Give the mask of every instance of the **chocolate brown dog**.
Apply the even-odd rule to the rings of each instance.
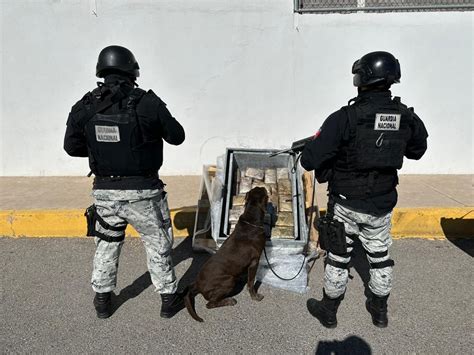
[[[197,315],[195,308],[195,296],[201,293],[208,302],[206,308],[212,308],[235,305],[237,301],[229,295],[233,290],[237,281],[242,274],[248,273],[247,286],[252,300],[262,301],[263,296],[257,293],[254,286],[256,274],[261,254],[265,245],[265,233],[263,225],[268,199],[268,195],[266,189],[262,187],[256,187],[247,193],[244,212],[240,217],[234,231],[225,241],[217,252],[204,264],[197,277],[195,282],[188,287],[184,298],[187,310],[194,319],[201,322],[204,320]]]

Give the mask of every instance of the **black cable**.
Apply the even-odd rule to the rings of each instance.
[[[306,244],[304,248],[305,249],[306,249],[308,245],[310,240],[311,230],[312,221],[314,205],[315,190],[316,178],[315,174],[313,174],[314,178],[313,179],[313,183],[312,202],[310,212],[310,218],[308,232],[308,236]],[[298,272],[294,277],[290,278],[284,278],[278,275],[272,268],[267,256],[265,246],[264,248],[264,252],[265,258],[269,268],[276,277],[282,280],[286,281],[290,281],[294,279],[299,275],[303,268],[306,262],[306,256],[305,256],[302,264]],[[300,153],[296,159],[295,164],[293,168],[296,172],[295,166],[296,167],[296,164],[301,156],[301,154]]]
[[[297,156],[293,165],[293,166],[291,170],[292,174],[294,174],[296,172],[297,166],[298,163],[301,158],[301,151]]]
[[[306,258],[305,256],[302,264],[298,272],[294,277],[290,278],[284,278],[278,275],[272,268],[267,256],[266,250],[264,247],[264,252],[265,258],[267,262],[269,268],[276,277],[282,280],[286,281],[290,281],[294,279],[299,275],[302,270],[302,269],[305,264]]]

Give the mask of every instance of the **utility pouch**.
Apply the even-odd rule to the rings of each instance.
[[[317,228],[319,233],[320,243],[321,248],[330,252],[337,255],[342,255],[347,253],[347,248],[345,232],[344,224],[341,222],[333,219],[332,216],[327,216],[319,218],[317,222]]]
[[[87,236],[94,237],[95,235],[95,227],[97,218],[96,217],[96,206],[93,204],[86,209],[84,215],[86,217],[87,225]]]

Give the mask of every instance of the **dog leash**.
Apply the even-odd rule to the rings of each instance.
[[[290,281],[296,278],[300,273],[305,263],[305,261],[306,257],[305,257],[301,266],[298,272],[294,277],[290,278],[284,278],[278,275],[273,269],[268,259],[267,252],[266,254],[266,249],[264,246],[264,249],[263,249],[266,261],[269,268],[276,277],[282,280],[286,281]],[[240,221],[251,226],[261,229],[264,229],[264,226],[262,226],[256,225],[244,220],[238,220]]]
[[[305,256],[302,264],[299,270],[296,275],[291,278],[284,278],[277,274],[273,269],[269,261],[267,255],[265,247],[264,250],[264,255],[269,268],[276,277],[284,281],[290,281],[296,278],[301,272],[305,264],[306,258]]]
[[[284,278],[280,276],[275,272],[271,266],[270,261],[269,263],[268,257],[266,252],[266,248],[264,246],[264,249],[263,249],[266,261],[269,268],[276,277],[282,280],[286,281],[290,281],[296,278],[300,273],[305,263],[305,261],[306,257],[305,257],[301,266],[298,272],[294,277],[290,278]],[[260,229],[264,229],[264,227],[262,226],[256,225],[251,223],[244,220],[242,220],[240,221],[249,225]]]
[[[308,245],[310,241],[311,231],[311,226],[313,222],[313,213],[312,213],[314,206],[315,189],[316,183],[316,177],[314,173],[313,181],[312,202],[310,213],[310,216],[307,241],[305,246],[304,249],[307,249]],[[274,275],[278,278],[284,281],[290,281],[295,279],[301,272],[306,262],[306,256],[304,256],[304,258],[300,268],[296,275],[291,278],[284,278],[277,274],[273,269],[268,259],[266,251],[266,248],[264,248],[264,255],[269,268]],[[301,156],[301,153],[297,158],[296,163],[298,160]],[[310,269],[312,269],[312,267],[317,258],[316,258],[313,263],[313,264]],[[319,239],[317,245],[318,247],[319,245]],[[296,165],[297,164],[295,164],[294,169]]]

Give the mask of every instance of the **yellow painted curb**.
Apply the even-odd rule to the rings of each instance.
[[[474,207],[467,207],[463,208],[401,208],[395,209],[392,218],[392,228],[391,233],[394,238],[426,238],[431,239],[456,238],[474,238]]]
[[[418,238],[437,239],[466,237],[474,239],[474,206],[464,208],[396,208],[393,213],[392,222],[392,234],[394,238]],[[17,237],[85,237],[86,225],[82,210],[9,210],[0,212],[0,236]],[[195,216],[195,208],[189,207],[171,210],[171,216],[173,223],[174,237],[185,237],[192,235]],[[131,236],[138,236],[137,232],[129,226],[126,233]]]
[[[8,210],[4,211],[0,211],[0,236],[17,237],[85,237],[86,231],[86,222],[83,210]],[[187,208],[171,210],[170,214],[173,221],[173,231],[175,237],[185,237],[191,234],[194,223],[195,208]],[[138,236],[138,233],[129,225],[126,231],[127,236]]]

